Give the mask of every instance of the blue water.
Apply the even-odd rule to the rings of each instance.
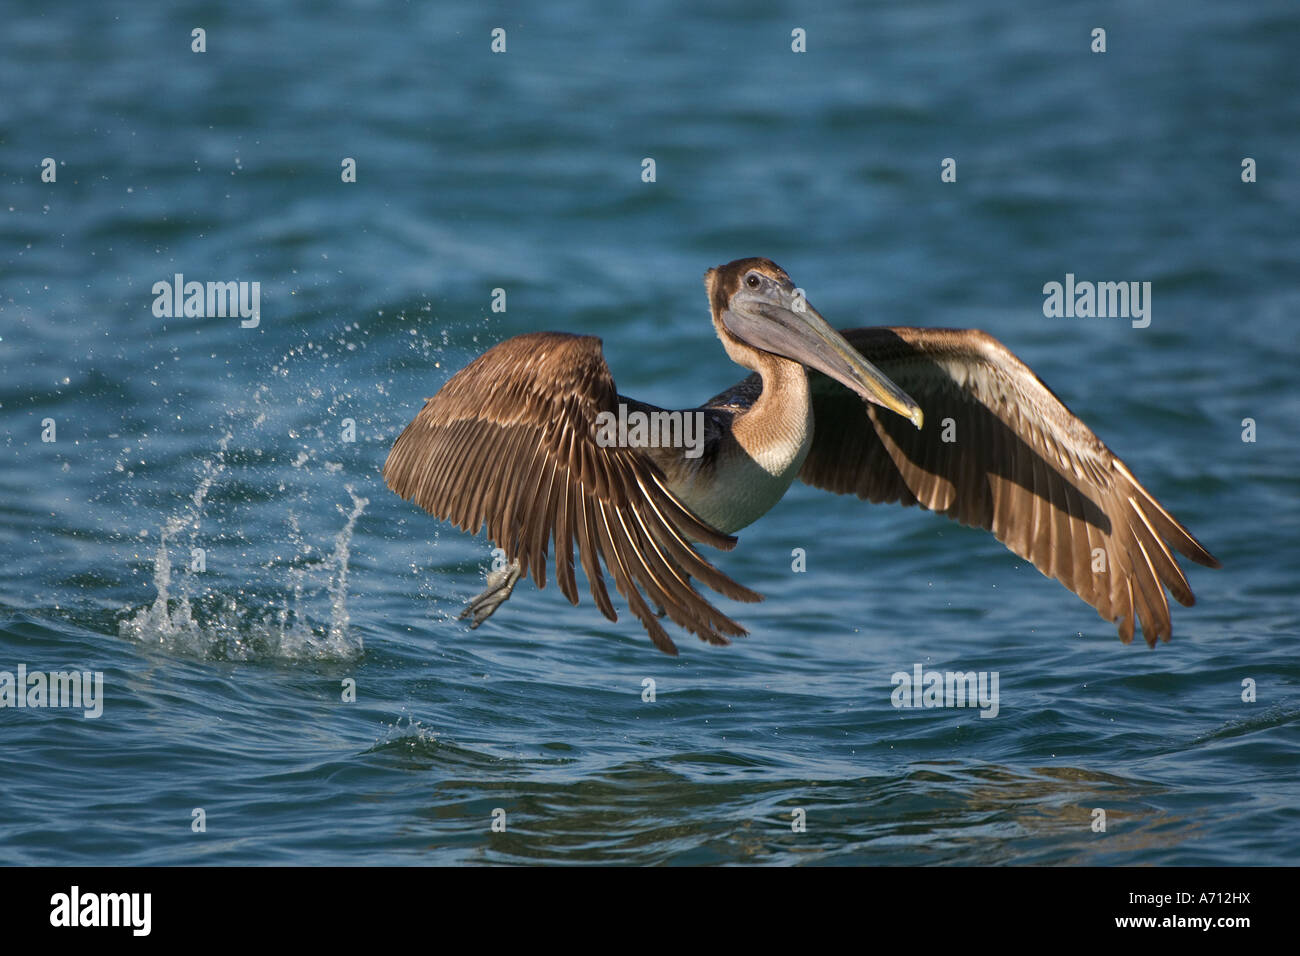
[[[103,672],[103,716],[67,709],[0,709],[0,859],[7,863],[444,863],[471,862],[1292,864],[1300,841],[1299,440],[1299,217],[1300,12],[1293,3],[974,4],[937,0],[910,4],[644,4],[546,3],[527,13],[466,4],[318,3],[175,8],[88,2],[0,8],[0,670]],[[626,610],[617,624],[529,584],[477,632],[454,619],[481,584],[490,546],[442,525],[386,490],[378,472],[395,435],[448,376],[502,337],[544,328],[599,335],[621,391],[667,407],[698,403],[741,377],[713,337],[700,279],[705,268],[747,254],[775,258],[834,324],[981,326],[1025,359],[1225,565],[1186,570],[1199,604],[1175,609],[1171,644],[1123,646],[1091,609],[984,535],[929,515],[797,487],[717,565],[768,597],[761,605],[722,604],[752,635],[721,649],[679,634],[680,658],[660,656]],[[1153,282],[1152,322],[1044,318],[1042,285],[1065,277]],[[1000,673],[999,716],[962,709],[894,709],[890,675],[915,666]],[[155,318],[151,287],[173,277],[261,282],[261,324],[246,330],[236,318]],[[1107,53],[1088,51],[1095,26],[1107,28]],[[939,181],[944,157],[957,159],[957,183]],[[1242,158],[1257,160],[1258,182],[1241,182]],[[793,28],[807,30],[807,53],[790,52]],[[340,182],[343,158],[357,160],[357,183]],[[190,30],[202,26],[208,52],[190,52]],[[807,573],[791,572],[792,549],[806,549]],[[492,289],[507,290],[507,312],[491,311]],[[496,26],[506,29],[506,53],[489,51]],[[56,159],[57,181],[42,182],[42,158]]]

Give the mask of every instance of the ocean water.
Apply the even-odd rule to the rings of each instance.
[[[148,8],[126,2],[0,5],[0,670],[102,672],[99,717],[74,708],[0,708],[0,859],[9,864],[447,864],[452,863],[1287,864],[1300,844],[1300,570],[1299,189],[1300,12],[1292,2],[709,4],[664,1],[614,11],[591,1],[514,6],[366,2]],[[983,327],[1027,361],[1225,565],[1186,570],[1199,604],[1175,609],[1171,644],[1122,646],[1109,622],[985,535],[914,509],[870,505],[798,485],[715,563],[767,597],[757,606],[722,603],[752,634],[722,649],[679,635],[680,658],[659,655],[625,609],[618,624],[528,583],[476,632],[455,617],[481,585],[491,546],[440,524],[384,488],[379,469],[396,434],[453,371],[503,337],[545,328],[599,335],[621,392],[668,407],[699,403],[741,377],[713,337],[700,279],[705,268],[746,254],[775,258],[833,323]],[[1152,282],[1151,322],[1044,317],[1042,286],[1066,278]],[[890,676],[915,668],[999,673],[999,711],[894,708]],[[260,282],[260,318],[155,316],[153,285],[180,273],[188,280]],[[1106,29],[1106,53],[1090,52],[1094,27]]]

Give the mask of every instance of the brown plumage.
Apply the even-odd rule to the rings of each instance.
[[[927,425],[922,431],[861,401],[837,383],[817,374],[812,386],[817,438],[799,476],[808,484],[878,502],[917,504],[966,524],[992,531],[998,540],[1092,605],[1105,620],[1118,621],[1120,638],[1127,644],[1133,639],[1135,611],[1148,645],[1172,634],[1166,587],[1181,604],[1191,606],[1195,597],[1167,544],[1197,563],[1216,568],[1221,564],[1135,479],[1127,467],[1021,361],[994,338],[978,330],[907,328],[863,328],[842,332],[847,340],[924,407]],[[946,429],[953,442],[942,441]]]
[[[450,379],[398,437],[383,475],[393,491],[468,532],[481,530],[543,588],[549,543],[555,541],[556,574],[565,597],[577,604],[573,545],[601,613],[616,621],[601,565],[661,651],[677,653],[651,605],[709,643],[723,644],[745,629],[713,607],[694,587],[692,578],[733,599],[754,602],[762,597],[725,576],[694,549],[696,541],[729,551],[737,541],[730,534],[770,508],[794,479],[876,502],[913,503],[991,532],[1004,544],[1088,602],[1130,642],[1138,620],[1149,645],[1172,634],[1165,588],[1186,606],[1195,600],[1170,547],[1200,564],[1219,567],[1209,552],[1140,485],[1125,465],[1021,362],[994,338],[976,330],[869,328],[836,333],[798,296],[788,275],[768,260],[747,258],[712,270],[705,276],[716,330],[730,357],[756,372],[700,408],[707,425],[703,456],[691,459],[678,448],[600,447],[596,415],[628,406],[655,409],[618,395],[597,338],[556,333],[525,334],[499,343]]]
[[[634,449],[598,446],[593,433],[597,413],[616,410],[619,399],[596,337],[544,332],[518,336],[498,344],[450,379],[399,436],[385,464],[384,478],[396,493],[465,531],[476,533],[486,523],[489,538],[544,588],[549,539],[556,542],[556,577],[569,602],[578,604],[572,549],[574,542],[594,600],[607,619],[618,620],[599,569],[601,561],[659,649],[676,654],[676,648],[641,593],[661,607],[673,621],[711,643],[727,643],[726,635],[742,635],[744,629],[704,600],[689,582],[692,576],[736,601],[758,601],[761,596],[731,580],[699,556],[688,538],[730,551],[737,540],[702,523],[667,490],[662,473],[650,458]]]

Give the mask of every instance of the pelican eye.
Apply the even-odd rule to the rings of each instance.
[[[756,289],[760,286],[761,281],[757,274],[751,272],[746,278],[746,283],[750,289]]]

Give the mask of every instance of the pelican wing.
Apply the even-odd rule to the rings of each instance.
[[[1192,606],[1195,598],[1169,546],[1199,564],[1219,568],[1219,562],[1141,485],[1125,465],[1019,359],[994,338],[980,331],[914,328],[865,328],[843,331],[844,338],[922,405],[924,428],[862,400],[824,375],[811,375],[816,437],[799,476],[808,484],[870,500],[920,506],[993,533],[1006,546],[1092,605],[1104,619],[1118,622],[1119,635],[1126,644],[1133,639],[1136,613],[1149,646],[1172,635],[1165,588],[1182,604]]]
[[[545,588],[548,542],[554,539],[556,574],[561,590],[571,603],[578,604],[573,555],[574,542],[595,603],[609,620],[618,620],[601,575],[601,561],[660,651],[678,653],[646,599],[660,606],[673,621],[712,644],[747,632],[704,599],[690,581],[692,577],[734,600],[757,601],[762,597],[721,573],[693,548],[692,540],[730,551],[737,541],[701,521],[668,490],[662,471],[644,454],[632,448],[603,447],[596,441],[598,414],[617,411],[619,399],[597,337],[544,332],[517,336],[496,345],[450,379],[397,438],[382,472],[390,489],[470,534],[486,525],[489,538]]]

